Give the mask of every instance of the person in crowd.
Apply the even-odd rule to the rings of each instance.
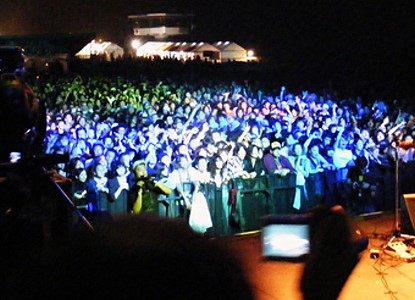
[[[338,169],[343,169],[348,167],[353,161],[353,154],[351,150],[347,148],[348,143],[346,138],[343,134],[346,128],[342,127],[341,127],[337,134],[337,135],[334,146],[333,161],[334,166]]]
[[[243,190],[245,188],[258,189],[264,188],[263,183],[258,178],[262,171],[263,173],[262,161],[258,156],[258,159],[247,159],[247,153],[244,144],[237,144],[235,148],[235,155],[231,157],[231,158],[227,165],[227,169],[229,170],[230,182],[229,184],[230,188],[229,205],[230,203],[229,214],[230,225],[244,226],[245,220],[244,221],[243,210],[241,199],[237,195],[239,190]],[[260,165],[261,167],[260,173],[257,174],[253,168],[249,170],[245,165],[248,161],[254,164]],[[258,141],[254,147],[258,147],[259,140],[255,140]],[[255,180],[248,180],[253,179]]]
[[[354,140],[352,152],[353,154],[353,160],[355,160],[359,157],[363,156],[367,159],[368,163],[370,162],[370,158],[371,156],[370,152],[366,149],[366,146],[363,139],[358,137]]]
[[[132,165],[132,161],[131,154],[127,151],[124,152],[118,155],[117,163],[118,162],[119,162],[124,165],[125,168],[127,173],[126,175],[130,177],[131,175],[132,177],[131,171]]]
[[[102,142],[104,146],[106,149],[107,150],[111,150],[117,153],[116,149],[114,149],[115,145],[114,146],[114,141],[112,137],[113,136],[107,135],[102,139]]]
[[[314,203],[314,205],[322,204],[324,197],[324,193],[327,188],[324,174],[326,170],[334,168],[320,153],[320,148],[321,144],[320,140],[313,140],[309,146],[307,156],[310,162],[310,169],[309,176],[306,182],[308,194],[310,201]]]
[[[170,161],[163,160],[163,158],[155,165],[155,182],[157,182],[161,185],[164,186],[170,190],[170,193],[166,193],[160,194],[158,198],[159,207],[159,216],[171,217],[171,218],[179,216],[176,207],[174,197],[171,197],[173,191],[175,187],[171,179],[170,174],[170,168],[169,170]]]
[[[149,175],[150,176],[155,176],[156,172],[155,167],[157,163],[157,150],[156,145],[152,144],[149,144],[147,148],[147,152],[144,160],[146,165],[147,172]]]
[[[279,142],[280,140],[281,146],[281,153],[284,157],[288,157],[289,154],[293,145],[299,141],[296,139],[293,131],[289,131],[285,130],[287,131],[282,132],[282,139],[278,139]]]
[[[88,142],[91,146],[92,149],[97,142],[98,144],[99,139],[96,136],[96,130],[94,126],[90,126],[87,130],[87,140]]]
[[[374,180],[368,173],[368,161],[365,156],[361,156],[356,158],[354,166],[349,169],[348,175],[347,182],[349,188],[348,201],[349,199],[348,207],[350,212],[356,213],[367,212],[371,212],[375,211],[373,200],[374,192],[375,194],[376,186]]]
[[[112,174],[112,172],[114,168],[114,164],[118,161],[118,157],[116,151],[112,149],[107,149],[104,155],[107,167],[107,174]]]
[[[172,189],[167,186],[160,181],[154,181],[155,178],[148,175],[146,166],[143,160],[136,161],[132,167],[134,176],[133,187],[130,189],[131,209],[134,214],[158,214],[159,198],[160,195],[169,195],[172,193]],[[175,184],[172,181],[171,185]]]
[[[209,169],[209,161],[207,157],[203,156],[197,156],[194,160],[194,165],[196,170],[199,171],[199,182],[202,186],[201,189],[203,192],[204,188],[203,185],[209,184],[211,181],[211,175]]]
[[[100,155],[104,155],[104,154],[105,149],[101,142],[96,142],[98,143],[94,143],[91,148],[91,157],[86,160],[85,163],[85,167],[88,168],[92,167],[96,158],[102,156]]]
[[[292,146],[291,154],[288,157],[294,169],[294,173],[296,174],[296,189],[293,206],[296,210],[301,211],[307,211],[311,209],[311,203],[309,203],[308,193],[306,187],[306,180],[309,176],[310,172],[310,162],[306,155],[304,155],[303,150],[303,146],[299,143],[297,143]]]
[[[78,169],[84,169],[85,167],[85,165],[83,159],[80,157],[75,157],[71,159],[70,159],[66,167],[67,172],[67,176],[68,178],[73,179],[75,176],[74,171]]]
[[[216,154],[211,157],[209,162],[210,182],[208,193],[208,204],[211,214],[215,216],[215,219],[213,221],[213,232],[223,232],[227,233],[229,230],[229,224],[228,219],[231,211],[229,195],[230,186],[229,188],[230,178],[229,173],[224,161],[220,155]]]
[[[194,167],[199,173],[198,177],[199,179],[200,189],[201,193],[205,196],[211,216],[212,218],[215,214],[215,210],[214,201],[216,194],[216,187],[213,182],[212,175],[210,171],[211,165],[212,164],[211,159],[205,156],[199,155],[194,159],[193,163]],[[216,221],[212,219],[212,226],[215,226]]]
[[[78,148],[80,153],[83,158],[86,158],[90,156],[90,152],[91,150],[86,139],[76,139],[72,147],[72,151],[73,153],[73,149]]]
[[[76,128],[75,132],[75,136],[76,140],[85,139],[87,138],[87,133],[85,128],[80,126]]]
[[[109,201],[109,211],[112,217],[116,217],[126,215],[128,212],[129,196],[132,185],[133,184],[128,176],[127,167],[120,161],[115,164],[114,169],[115,177],[108,179]]]
[[[86,170],[83,168],[76,168],[73,173],[74,175],[72,182],[71,193],[74,203],[77,207],[87,205],[87,187],[86,183],[88,179],[88,175]]]
[[[247,172],[245,167],[244,165],[247,152],[246,151],[245,147],[241,144],[236,144],[232,151],[235,155],[231,155],[231,156],[227,163],[226,168],[228,169],[230,178],[232,179],[239,178],[246,179],[251,178],[251,175]]]
[[[210,168],[209,166],[211,177],[211,181],[215,184],[217,188],[220,188],[223,184],[227,184],[229,182],[230,178],[229,171],[226,167],[223,157],[218,154],[215,154],[211,159]]]
[[[366,128],[365,128],[361,130],[359,135],[360,137],[363,141],[363,144],[367,147],[365,148],[373,146],[374,143],[375,145],[374,139],[372,138],[370,133],[368,129]],[[380,140],[378,140],[378,143],[386,137],[383,136],[383,138],[379,136]],[[376,139],[377,134],[378,133],[375,133],[374,136]],[[384,133],[380,130],[376,132],[380,132]]]
[[[353,156],[353,152],[348,147],[348,133],[345,133],[345,127],[340,125],[334,144],[334,149],[332,158],[333,160],[333,165],[335,166],[336,170],[335,192],[338,196],[338,200],[340,204],[344,205],[347,200],[345,197],[347,189],[347,176],[349,168],[354,164]]]
[[[268,174],[276,174],[280,176],[286,176],[287,174],[295,172],[294,168],[291,163],[289,159],[281,154],[281,149],[282,147],[280,141],[274,140],[276,141],[271,142],[270,153],[265,154],[263,158],[264,168]]]
[[[244,160],[244,168],[246,172],[250,175],[250,178],[255,178],[262,175],[265,175],[265,171],[263,161],[263,150],[259,144],[257,143],[252,143],[248,146],[247,150],[247,154]]]
[[[109,198],[108,179],[106,176],[107,169],[105,165],[100,163],[95,163],[92,169],[92,177],[87,180],[86,185],[87,191],[86,198],[88,203],[92,206],[93,214],[94,221],[99,222],[108,220],[110,217],[109,210]]]
[[[188,220],[190,227],[197,232],[204,233],[206,232],[208,228],[212,227],[212,222],[210,213],[206,199],[200,189],[200,174],[190,163],[186,155],[182,154],[179,154],[176,159],[175,167],[171,174],[171,179],[175,186],[175,190],[180,198],[180,204],[183,208],[184,218]]]

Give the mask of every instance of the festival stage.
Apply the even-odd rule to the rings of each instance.
[[[349,278],[341,293],[340,300],[373,299],[395,299],[404,300],[415,299],[415,262],[406,262],[381,252],[379,260],[370,257],[370,249],[380,249],[389,242],[396,227],[396,218],[394,212],[386,212],[381,214],[363,217],[357,217],[352,220],[369,236],[369,247],[361,254],[361,259]],[[299,284],[304,263],[298,263],[278,261],[266,261],[261,256],[261,237],[259,231],[248,234],[229,238],[223,238],[232,248],[234,252],[242,261],[253,287],[257,300],[272,300],[279,299],[290,300],[303,299],[299,289]]]

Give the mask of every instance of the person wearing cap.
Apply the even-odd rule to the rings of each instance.
[[[281,154],[281,143],[276,140],[270,143],[270,152],[265,155],[263,159],[265,171],[269,174],[276,174],[281,176],[285,176],[291,172],[294,172],[294,169],[291,163],[287,157]]]

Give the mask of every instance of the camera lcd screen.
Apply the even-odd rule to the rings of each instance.
[[[301,260],[305,258],[309,252],[310,247],[309,234],[309,226],[306,218],[280,218],[276,217],[262,227],[262,256],[268,259],[283,260]]]

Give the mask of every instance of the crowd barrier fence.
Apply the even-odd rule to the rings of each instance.
[[[309,176],[306,180],[305,186],[306,194],[302,195],[301,206],[300,210],[294,209],[293,204],[297,186],[295,174],[289,174],[284,177],[277,175],[265,175],[250,179],[234,179],[229,183],[218,187],[214,184],[204,184],[202,190],[206,198],[211,215],[213,226],[210,231],[214,235],[230,235],[258,230],[262,227],[262,220],[265,216],[280,214],[285,215],[303,213],[307,212],[319,204],[339,204],[343,206],[352,214],[369,213],[374,211],[393,210],[395,203],[395,170],[393,166],[386,167],[378,166],[365,174],[365,178],[370,182],[373,188],[366,199],[356,199],[350,185],[347,180],[348,169],[329,170]],[[413,192],[415,185],[415,162],[400,164],[399,175],[399,183],[400,193]],[[179,198],[174,194],[160,201],[160,215],[171,218],[183,217]]]

